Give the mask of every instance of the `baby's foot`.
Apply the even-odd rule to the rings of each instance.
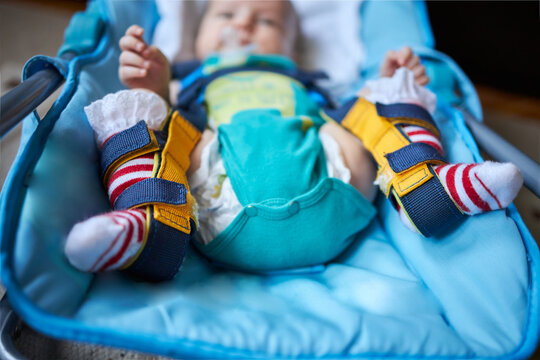
[[[523,184],[523,179],[517,167],[510,163],[499,163],[488,161],[478,164],[452,164],[433,167],[447,192],[459,208],[465,213],[469,215],[473,215],[488,211],[497,210],[507,207],[513,200]]]
[[[114,211],[106,214],[95,216],[74,226],[68,235],[65,250],[66,255],[70,263],[79,270],[90,272],[99,272],[121,268],[132,261],[142,247],[147,229],[146,220],[146,210],[139,209],[122,211]]]

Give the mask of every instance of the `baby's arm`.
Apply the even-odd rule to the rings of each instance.
[[[154,91],[169,103],[169,82],[171,78],[171,74],[169,62],[165,56],[157,47],[148,45],[142,37],[144,33],[144,29],[137,25],[133,25],[127,29],[124,36],[120,39],[119,44],[122,51],[119,60],[120,64],[119,69],[119,76],[122,83],[131,89],[136,88],[141,88]]]

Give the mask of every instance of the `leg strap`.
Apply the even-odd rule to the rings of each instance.
[[[195,222],[191,220],[192,234],[187,234],[153,219],[152,208],[147,206],[147,222],[149,219],[148,233],[145,239],[145,243],[141,248],[141,252],[135,256],[133,261],[125,265],[123,269],[133,276],[142,280],[155,282],[171,280],[177,273],[181,265],[186,254],[189,243],[196,230]]]
[[[113,205],[115,210],[124,210],[147,205],[147,226],[148,232],[145,237],[146,244],[142,247],[141,253],[134,257],[134,261],[126,265],[127,270],[137,276],[152,281],[168,280],[174,276],[182,263],[188,243],[196,230],[197,219],[194,213],[195,201],[190,193],[186,173],[190,165],[190,155],[202,134],[176,111],[170,114],[163,131],[152,131],[143,120],[134,126],[111,137],[102,149],[102,172],[105,185],[118,167],[127,161],[148,153],[154,152],[154,165],[151,177],[138,182],[124,190],[118,197]]]
[[[371,152],[378,165],[377,181],[380,188],[387,198],[391,196],[395,199],[397,205],[401,206],[411,221],[424,236],[429,236],[458,219],[463,215],[446,192],[431,165],[445,164],[444,158],[436,149],[426,143],[412,143],[397,125],[410,125],[421,126],[437,136],[439,132],[429,113],[424,109],[416,105],[410,104],[374,105],[361,97],[349,110],[343,119],[341,124],[355,135],[361,139],[367,150]]]

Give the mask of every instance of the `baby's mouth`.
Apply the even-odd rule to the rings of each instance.
[[[223,53],[253,53],[256,48],[256,44],[251,42],[242,46],[239,32],[234,27],[228,26],[223,28],[220,35],[221,39],[221,46],[220,51]]]

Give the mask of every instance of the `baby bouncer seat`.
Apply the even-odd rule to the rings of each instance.
[[[42,70],[53,69],[67,80],[61,95],[42,120],[34,112],[24,119],[22,145],[2,191],[0,264],[2,280],[15,313],[29,326],[51,337],[111,346],[182,358],[365,358],[419,359],[424,358],[503,359],[526,358],[534,352],[539,338],[539,285],[540,258],[538,248],[515,207],[468,218],[457,227],[427,239],[406,229],[388,200],[380,195],[376,203],[378,216],[347,250],[331,262],[317,266],[274,273],[247,273],[217,266],[190,250],[179,274],[170,282],[155,284],[135,281],[121,273],[93,274],[79,272],[68,264],[62,249],[67,234],[75,222],[109,210],[108,200],[99,178],[99,158],[90,127],[83,112],[83,106],[121,88],[117,75],[119,50],[116,44],[130,24],[139,24],[146,29],[149,39],[161,16],[154,1],[91,1],[86,12],[75,15],[58,58],[36,57],[28,62],[22,74],[25,79]],[[481,118],[481,107],[471,82],[451,59],[435,50],[424,4],[416,1],[385,2],[357,1],[357,27],[350,31],[360,40],[366,56],[355,74],[356,86],[377,75],[378,65],[385,51],[410,44],[422,58],[432,79],[430,87],[438,96],[438,107],[434,117],[442,135],[443,144],[450,162],[482,161],[476,144],[465,124],[465,117]],[[311,56],[331,57],[336,55],[312,50]]]

